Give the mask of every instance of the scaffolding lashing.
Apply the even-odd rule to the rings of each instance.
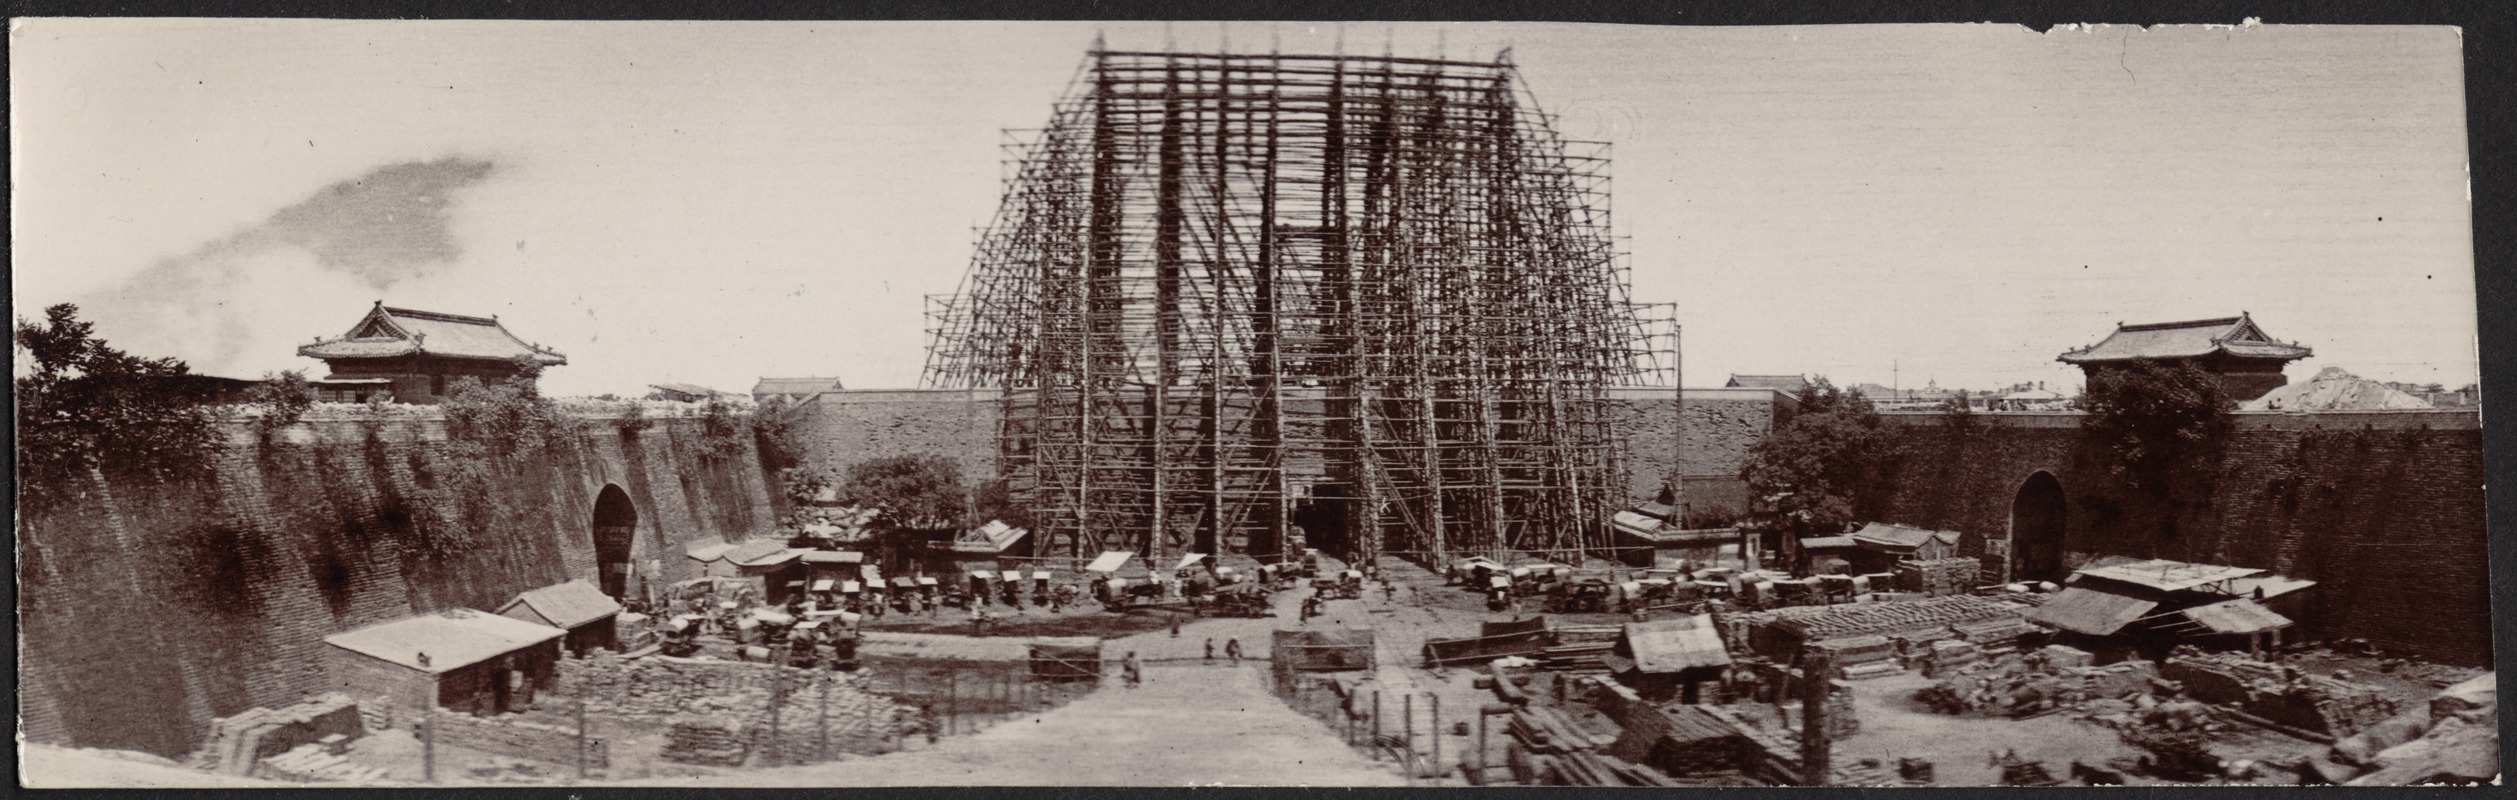
[[[1602,520],[1629,499],[1611,387],[1675,385],[1674,320],[1669,305],[1635,305],[1609,226],[1604,159],[1559,136],[1510,63],[1341,55],[1159,53],[1094,50],[1040,131],[1013,148],[1005,194],[956,295],[929,304],[933,332],[924,380],[939,388],[992,388],[1001,392],[1000,466],[1048,552],[1285,552],[1307,545],[1373,562],[1385,551],[1447,555],[1511,549],[1576,555],[1608,547]]]

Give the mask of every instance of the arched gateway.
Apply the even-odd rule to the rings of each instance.
[[[602,592],[615,598],[625,598],[629,587],[628,578],[632,570],[632,552],[638,513],[626,492],[616,484],[607,484],[600,492],[594,506],[592,521],[593,541]]]
[[[2060,580],[2065,574],[2063,561],[2066,515],[2065,495],[2059,480],[2047,471],[2037,471],[2026,480],[2015,495],[2011,513],[2008,581]]]

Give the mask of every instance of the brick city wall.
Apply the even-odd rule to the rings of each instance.
[[[2176,518],[2113,489],[2105,452],[2080,436],[2078,414],[1976,414],[1979,426],[1953,429],[1940,414],[1888,414],[1910,448],[1897,476],[1890,521],[1959,531],[1961,555],[1985,557],[1988,541],[2007,538],[2013,501],[2028,478],[2039,470],[2054,474],[2064,491],[2067,564],[2109,554],[2246,566],[2320,582],[2308,592],[2299,632],[2311,638],[2365,638],[2389,651],[2460,664],[2489,664],[2490,634],[2481,429],[2478,413],[2471,409],[2414,412],[2240,413],[2219,460],[2211,502]],[[1986,557],[1986,581],[1999,578],[2004,559]]]
[[[982,391],[944,390],[853,390],[823,393],[794,410],[794,430],[805,446],[807,465],[843,476],[851,465],[868,459],[925,452],[947,456],[958,462],[966,480],[978,481],[994,477],[997,471],[999,422],[1003,408],[995,394]]]
[[[83,497],[41,517],[21,519],[20,611],[25,732],[31,740],[181,756],[197,747],[210,719],[255,707],[283,706],[328,686],[322,636],[449,606],[494,609],[525,590],[573,579],[597,580],[591,537],[593,502],[607,484],[623,487],[638,512],[634,559],[659,561],[664,581],[688,576],[684,542],[721,536],[737,540],[774,531],[774,512],[748,436],[739,455],[702,453],[696,420],[657,417],[647,430],[624,434],[598,409],[571,440],[490,480],[487,496],[452,490],[442,413],[433,407],[322,406],[264,443],[245,422],[224,425],[229,442],[207,480],[165,486],[96,482],[80,487]]]
[[[1754,389],[1688,389],[1681,426],[1676,392],[1666,389],[1619,389],[1612,392],[1613,411],[1625,442],[1630,494],[1634,499],[1652,499],[1672,474],[1686,476],[1690,502],[1703,512],[1742,511],[1747,494],[1737,478],[1748,449],[1788,415],[1793,401],[1774,391]],[[796,410],[795,427],[806,446],[809,465],[837,473],[870,458],[922,452],[948,456],[959,462],[967,479],[993,478],[998,468],[997,440],[1003,405],[992,392],[955,390],[850,390],[825,393]],[[1320,471],[1318,464],[1287,464],[1301,484]],[[1290,413],[1303,413],[1298,398]]]

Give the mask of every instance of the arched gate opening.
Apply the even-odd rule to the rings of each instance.
[[[599,494],[594,507],[592,523],[594,547],[602,591],[617,599],[627,597],[632,569],[632,552],[638,513],[625,491],[615,484],[607,484]]]
[[[2038,471],[2024,482],[2013,500],[2010,530],[2011,552],[2011,581],[2058,581],[2065,577],[2063,558],[2067,510],[2062,485],[2050,472]]]

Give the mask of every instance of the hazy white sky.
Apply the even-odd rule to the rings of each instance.
[[[345,331],[374,302],[501,317],[513,331],[570,356],[544,383],[555,394],[633,393],[665,380],[744,390],[760,375],[830,374],[860,388],[913,385],[924,359],[923,295],[952,292],[999,197],[1001,129],[1041,126],[1098,33],[1113,47],[1325,51],[1488,56],[1505,45],[1567,137],[1613,141],[1616,224],[1632,252],[1636,299],[1679,303],[1688,385],[1716,385],[1729,372],[1814,372],[1849,381],[1981,388],[2028,380],[2077,382],[2053,357],[2125,322],[2252,314],[2271,334],[2315,347],[2292,380],[2338,365],[2372,378],[2462,384],[2477,377],[2460,38],[2452,29],[2323,27],[2026,29],[2002,25],[1715,28],[1478,24],[704,23],[16,20],[11,51],[16,313],[73,300],[117,346],[231,376],[322,365],[293,355],[296,344]]]

